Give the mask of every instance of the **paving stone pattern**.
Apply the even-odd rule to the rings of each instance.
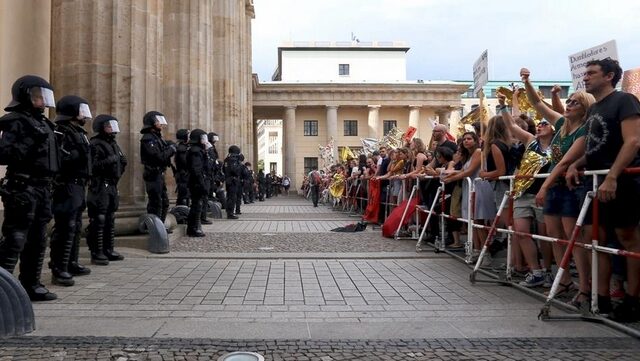
[[[379,229],[374,232],[338,233],[313,233],[309,232],[303,233],[290,232],[290,233],[265,231],[256,233],[242,232],[231,233],[227,232],[217,232],[207,231],[207,236],[200,238],[183,237],[172,243],[171,252],[181,252],[260,253],[286,252],[307,253],[332,253],[355,252],[415,252],[415,240],[396,240],[382,237]],[[346,225],[343,220],[342,226]]]
[[[46,337],[22,337],[0,340],[0,361],[19,360],[116,360],[120,361],[135,360],[217,360],[221,356],[237,350],[256,352],[264,356],[265,360],[318,361],[345,360],[572,360],[637,360],[640,343],[623,338],[617,339],[586,338],[580,339],[565,338],[457,339],[330,340],[249,340],[165,339],[161,340],[144,338]]]
[[[81,317],[85,311],[87,317],[124,317],[149,315],[171,317],[184,317],[186,312],[198,317],[252,321],[261,320],[295,321],[311,319],[367,322],[378,320],[409,320],[467,316],[484,317],[512,315],[534,314],[541,305],[529,297],[511,289],[499,286],[474,286],[468,282],[468,270],[452,259],[364,260],[204,260],[139,259],[120,263],[118,267],[94,267],[94,274],[88,277],[78,277],[74,287],[53,287],[60,297],[57,301],[35,304],[39,316],[60,316],[82,304],[82,310],[74,316]]]

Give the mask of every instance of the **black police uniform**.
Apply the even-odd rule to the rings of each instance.
[[[257,178],[258,186],[258,200],[260,201],[264,201],[265,193],[265,186],[266,182],[264,173],[262,169],[261,168],[258,172]]]
[[[89,140],[83,127],[76,120],[79,114],[79,108],[81,104],[88,104],[87,100],[76,96],[65,96],[58,101],[56,109],[56,130],[63,135],[61,147],[61,168],[55,180],[52,207],[55,222],[54,231],[51,237],[51,261],[49,265],[52,271],[52,283],[65,286],[70,286],[74,284],[72,275],[88,275],[91,271],[78,263],[79,244],[80,234],[82,227],[82,215],[86,205],[86,191],[85,187],[91,175],[91,161]]]
[[[189,138],[189,130],[185,129],[179,129],[176,133],[176,137],[178,140],[176,147],[175,163],[176,169],[175,176],[177,196],[176,205],[182,205],[189,206],[190,194],[189,196],[188,179],[189,175],[186,162],[187,153],[189,146],[188,142]]]
[[[254,185],[255,180],[254,179],[253,170],[249,168],[250,165],[245,164],[246,171],[245,178],[243,183],[244,191],[244,204],[254,203],[255,198]]]
[[[51,202],[51,190],[52,178],[58,173],[60,165],[59,144],[54,133],[54,125],[42,114],[42,110],[33,107],[29,90],[38,87],[53,89],[49,83],[37,76],[20,77],[13,85],[12,90],[13,101],[4,109],[9,113],[0,118],[0,129],[2,133],[0,140],[0,164],[7,165],[7,170],[0,189],[4,206],[4,221],[2,227],[5,242],[0,242],[0,266],[12,273],[20,257],[20,281],[32,300],[52,300],[58,297],[51,293],[39,282],[46,249],[46,225],[52,219]]]
[[[106,133],[104,128],[107,122],[118,120],[113,116],[101,114],[96,117],[93,122],[93,130],[96,134],[91,138],[92,176],[89,184],[87,202],[88,207],[89,223],[87,238],[93,264],[105,265],[112,261],[121,260],[125,258],[114,250],[115,236],[115,214],[119,206],[119,197],[117,185],[127,165],[127,160],[116,141],[115,133]]]
[[[237,219],[238,217],[233,214],[238,201],[240,201],[242,168],[244,168],[240,160],[240,147],[233,145],[229,147],[228,155],[224,161],[223,168],[225,176],[226,198],[226,207],[225,207],[228,219]]]
[[[239,177],[238,188],[236,197],[235,210],[235,214],[241,214],[241,207],[244,195],[245,185],[247,181],[248,173],[247,167],[243,163],[245,159],[243,154],[239,154],[238,159],[240,164],[239,173]]]
[[[203,209],[203,205],[206,205],[207,199],[207,191],[209,184],[209,180],[207,176],[210,172],[210,162],[207,150],[206,150],[201,137],[207,133],[200,129],[194,129],[190,135],[190,145],[187,157],[187,165],[189,173],[189,179],[188,183],[191,196],[191,205],[187,221],[187,235],[191,237],[202,237],[205,235],[201,228],[201,213],[206,212],[206,208]]]
[[[271,173],[267,173],[265,177],[265,184],[264,188],[265,190],[266,198],[271,198],[272,194],[271,184],[272,182],[272,177]]]
[[[171,158],[176,152],[176,146],[162,139],[161,131],[155,127],[156,121],[156,116],[163,116],[163,114],[156,111],[146,113],[143,119],[143,129],[140,131],[143,135],[140,141],[140,147],[141,161],[144,166],[143,177],[148,198],[147,209],[147,213],[157,215],[164,223],[169,206],[169,200],[165,180],[165,169],[171,165]]]

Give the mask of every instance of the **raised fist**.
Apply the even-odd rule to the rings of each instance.
[[[556,83],[556,86],[555,84],[551,90],[552,95],[553,94],[557,94],[561,92],[562,90],[562,88],[558,85]]]
[[[520,73],[520,74],[522,81],[527,81],[529,80],[530,72],[527,68],[521,68]]]

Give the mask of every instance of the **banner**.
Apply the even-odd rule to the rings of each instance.
[[[617,48],[615,40],[610,41],[576,53],[569,56],[570,69],[572,78],[574,91],[584,90],[584,84],[583,79],[587,62],[591,60],[597,60],[609,57],[615,60],[618,60]]]
[[[474,95],[477,95],[480,90],[482,90],[482,87],[488,83],[488,50],[485,50],[474,64],[473,67],[474,91]]]
[[[623,73],[622,84],[622,91],[630,93],[635,95],[640,100],[640,68],[636,68],[628,70]]]
[[[404,135],[403,139],[408,142],[410,142],[417,130],[415,127],[409,126],[407,130]]]

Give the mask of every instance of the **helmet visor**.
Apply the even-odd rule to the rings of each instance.
[[[157,122],[157,124],[162,125],[168,125],[168,124],[165,117],[160,115],[156,115],[155,117]]]
[[[118,122],[115,120],[110,120],[106,122],[105,123],[105,130],[108,134],[109,133],[115,134],[120,132],[119,125],[118,127]]]
[[[81,103],[79,106],[79,113],[78,117],[81,119],[92,119],[92,115],[88,104],[84,103]]]
[[[212,137],[213,142],[215,142],[219,141],[219,136],[215,135]]]
[[[51,108],[55,108],[55,101],[53,92],[51,89],[40,87],[34,87],[29,90],[30,97],[32,103],[34,107],[38,108],[42,108],[46,107]]]
[[[203,144],[207,144],[208,142],[208,138],[206,134],[202,134],[200,137],[200,142]]]

